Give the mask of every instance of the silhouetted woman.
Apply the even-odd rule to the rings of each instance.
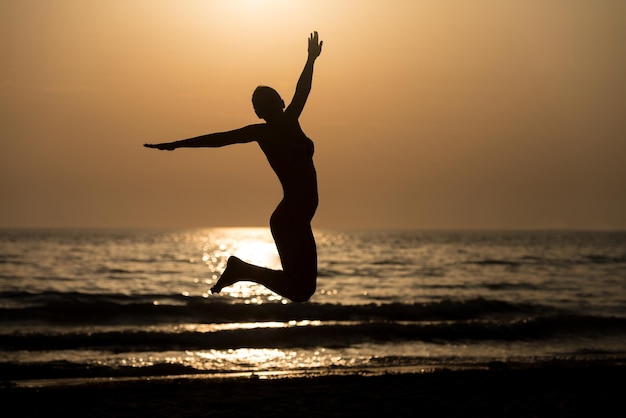
[[[210,134],[174,142],[157,144],[145,144],[144,146],[161,150],[173,150],[180,147],[219,147],[236,143],[257,142],[280,181],[285,195],[271,216],[270,225],[281,261],[283,270],[274,270],[249,264],[234,256],[229,257],[226,269],[211,291],[215,293],[239,281],[252,281],[263,285],[278,294],[296,302],[307,302],[315,292],[317,273],[317,258],[316,245],[310,224],[318,204],[318,195],[316,173],[313,162],[314,143],[303,133],[298,121],[311,89],[314,63],[321,52],[323,42],[319,41],[316,31],[308,39],[308,58],[297,84],[294,96],[290,104],[285,109],[285,103],[274,89],[260,85],[253,93],[252,100],[255,113],[267,123],[250,125],[232,131]]]

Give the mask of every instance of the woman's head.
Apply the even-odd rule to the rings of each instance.
[[[276,90],[267,86],[258,86],[253,93],[252,97],[252,101],[255,112],[259,118],[267,120],[268,118],[282,114],[283,110],[285,106],[284,102]]]

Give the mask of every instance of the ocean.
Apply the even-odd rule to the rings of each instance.
[[[275,269],[281,266],[268,228],[217,228],[179,230],[144,230],[30,229],[0,230],[0,379],[6,384],[93,378],[137,378],[149,376],[208,376],[350,373],[383,373],[391,371],[507,367],[517,365],[577,361],[623,364],[626,357],[626,232],[528,231],[524,232],[315,230],[319,260],[318,288],[310,303],[294,304],[258,285],[243,281],[214,296],[209,292],[231,255]]]

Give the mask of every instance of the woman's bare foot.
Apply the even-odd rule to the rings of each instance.
[[[212,293],[220,293],[223,288],[231,285],[243,279],[241,277],[242,268],[246,263],[237,257],[233,256],[230,256],[227,262],[226,268],[222,274],[220,278],[214,286],[210,289]]]

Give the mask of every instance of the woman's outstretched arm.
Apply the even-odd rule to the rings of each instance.
[[[239,143],[251,142],[259,139],[259,131],[264,124],[258,124],[256,125],[249,125],[245,127],[230,131],[225,132],[213,133],[187,139],[171,142],[152,144],[144,144],[144,147],[170,151],[179,148],[186,147],[190,148],[205,147],[219,147]]]
[[[293,99],[287,108],[285,112],[297,118],[299,117],[305,105],[311,89],[312,83],[314,62],[320,54],[322,49],[323,41],[319,41],[318,34],[316,31],[310,35],[308,42],[308,57],[304,68],[298,81]]]

